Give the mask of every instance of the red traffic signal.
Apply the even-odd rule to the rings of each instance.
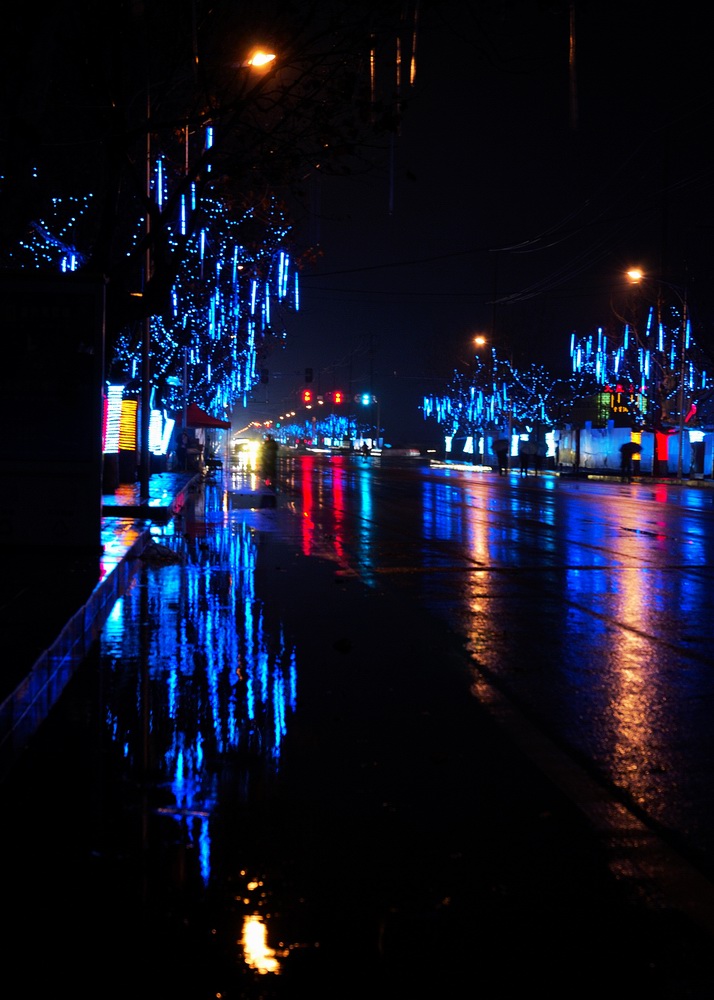
[[[311,404],[313,401],[313,393],[311,389],[302,389],[302,402],[306,404]]]
[[[341,391],[335,391],[333,394],[333,401],[335,404],[339,404],[343,403],[345,399],[345,394]]]

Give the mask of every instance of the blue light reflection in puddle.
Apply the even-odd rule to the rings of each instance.
[[[104,721],[114,763],[124,782],[148,789],[148,809],[163,843],[180,841],[193,859],[191,876],[207,887],[214,873],[214,843],[220,811],[240,807],[258,773],[263,781],[279,771],[281,748],[297,699],[296,655],[280,621],[268,616],[255,587],[260,538],[249,518],[235,512],[223,490],[201,489],[191,498],[181,518],[157,535],[130,587],[112,609],[100,639]]]

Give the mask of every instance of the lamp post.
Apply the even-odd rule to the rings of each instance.
[[[380,441],[380,424],[381,420],[380,415],[380,402],[379,397],[372,397],[375,403],[377,408],[377,419],[376,430],[375,443],[377,448],[381,448]]]
[[[146,49],[146,143],[145,148],[146,166],[145,189],[146,206],[145,217],[145,235],[146,245],[143,290],[145,315],[143,325],[141,349],[141,402],[139,436],[139,482],[141,499],[148,500],[150,492],[151,464],[150,440],[152,393],[152,318],[149,311],[147,290],[153,274],[151,210],[155,203],[152,193],[152,138],[151,45],[147,26]],[[256,48],[237,67],[242,71],[246,70],[266,74],[277,60],[274,53]],[[187,373],[187,347],[184,351],[184,408],[183,424],[185,429],[188,398]],[[186,126],[186,169],[188,173],[188,126]]]
[[[658,286],[663,286],[672,290],[679,299],[682,309],[682,314],[679,334],[679,362],[677,403],[678,409],[678,443],[676,481],[681,481],[683,477],[683,444],[685,428],[685,414],[684,410],[685,402],[684,392],[686,373],[686,362],[688,314],[687,287],[681,288],[662,279],[655,279]],[[634,268],[627,271],[627,276],[631,283],[636,284],[642,281],[645,276],[644,272],[638,268]]]
[[[677,480],[681,481],[683,476],[683,442],[685,426],[684,399],[684,386],[686,370],[685,366],[687,319],[687,301],[685,289],[682,305],[683,309],[680,336],[680,360],[678,402],[678,449],[677,472]]]
[[[473,443],[472,464],[485,464],[487,460],[486,453],[486,448],[488,427],[490,422],[486,410],[485,400],[492,397],[493,375],[493,356],[491,352],[488,365],[482,363],[482,367],[487,373],[490,389],[486,393],[486,386],[483,390],[484,404],[483,412],[477,411],[479,418],[479,423],[473,414],[469,425],[473,436]],[[482,334],[476,334],[473,341],[477,357],[480,349],[486,347],[488,343],[487,337]],[[480,372],[470,363],[470,391],[475,393],[477,387],[476,378]]]
[[[374,427],[374,434],[372,438],[373,447],[379,447],[380,435],[380,422],[381,418],[380,411],[380,401],[378,397],[368,392],[359,393],[354,396],[354,402],[364,407],[376,407],[376,425],[370,424],[369,426]]]
[[[140,463],[139,474],[140,494],[141,500],[148,500],[150,492],[150,455],[149,448],[150,426],[151,364],[151,319],[145,299],[145,311],[141,356],[141,372],[142,376],[140,426]],[[150,87],[147,82],[146,176],[145,181],[146,208],[145,223],[146,251],[145,256],[144,294],[146,295],[152,269],[151,236],[151,216],[150,212],[152,163],[151,162],[151,104]]]
[[[513,399],[509,395],[506,408],[506,415],[508,438],[507,467],[510,467],[513,433]],[[495,394],[495,381],[496,371],[494,361],[494,352],[495,348],[491,344],[490,351],[488,368],[489,380],[489,392],[492,399]],[[474,339],[474,343],[477,348],[484,347],[489,345],[489,339],[486,335],[478,334]],[[508,356],[508,362],[512,372],[513,366],[513,356],[511,351]],[[501,406],[501,418],[503,415],[503,409]]]

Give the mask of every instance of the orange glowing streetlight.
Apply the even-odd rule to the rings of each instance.
[[[257,48],[250,53],[249,57],[240,64],[241,68],[247,68],[264,69],[276,60],[276,54]]]
[[[274,53],[269,53],[257,49],[250,59],[249,64],[255,67],[262,67],[274,61],[276,57]]]

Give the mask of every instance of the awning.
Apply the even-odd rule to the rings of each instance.
[[[196,404],[192,403],[188,406],[186,413],[186,426],[193,428],[218,428],[230,430],[232,425],[230,421],[224,420],[214,417],[200,408]]]

